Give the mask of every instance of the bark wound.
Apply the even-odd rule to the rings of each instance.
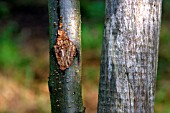
[[[161,10],[161,0],[152,0],[152,2],[148,0],[142,0],[138,1],[132,0],[131,1],[127,0],[121,1],[123,0],[106,0],[106,11],[105,26],[103,44],[102,51],[101,66],[100,83],[99,94],[98,113],[143,113],[154,113],[154,106],[155,84],[157,68],[157,59],[158,51],[159,37]]]
[[[58,36],[56,41],[56,45],[54,45],[54,47],[56,55],[57,61],[60,66],[61,71],[62,70],[66,70],[65,69],[70,67],[73,61],[74,57],[76,54],[76,46],[74,44],[69,38],[66,34],[66,33],[62,28],[62,23],[59,24]]]

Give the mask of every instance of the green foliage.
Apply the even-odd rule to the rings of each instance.
[[[103,1],[94,2],[90,1],[90,5],[87,5],[86,8],[87,10],[86,11],[88,12],[89,16],[93,18],[102,21],[100,20],[105,20],[103,19],[104,15],[104,5]],[[95,19],[94,21],[96,21]]]
[[[82,22],[83,20],[82,27],[82,46],[83,50],[94,49],[100,49],[102,44],[103,33],[104,19],[104,1],[102,0],[88,1],[90,0],[82,0],[81,2],[81,6]]]
[[[83,19],[83,21],[87,22],[90,23],[88,22],[93,22],[93,25],[97,23],[98,22],[102,22],[103,24],[104,16],[104,1],[102,0],[97,0],[93,1],[89,0],[91,1],[86,0],[82,0],[81,3],[81,12]]]
[[[5,67],[9,67],[18,65],[19,63],[19,54],[17,50],[16,44],[14,42],[15,37],[14,34],[15,31],[17,26],[16,25],[15,23],[11,23],[5,27],[0,36],[0,46],[1,44],[0,51],[1,55],[0,56],[0,65]]]
[[[170,10],[169,5],[170,7],[170,0],[162,0],[163,4],[162,2],[162,16],[163,16],[162,20],[164,21],[165,20],[169,21],[170,15],[169,14]]]
[[[168,91],[169,87],[166,86],[169,86],[169,82],[165,80],[165,81],[162,82],[158,84],[158,87],[156,92],[155,105],[155,113],[170,113],[170,109],[169,108],[170,102],[168,101],[169,97],[168,99],[169,95],[168,97]]]
[[[169,108],[170,104],[169,99],[168,100],[170,90],[168,86],[170,85],[169,83],[170,77],[170,56],[169,52],[170,44],[170,34],[167,25],[168,22],[167,21],[163,21],[162,24],[160,38],[159,56],[158,63],[158,69],[157,82],[157,86],[155,102],[155,113],[170,113],[170,109]]]
[[[0,4],[0,19],[4,16],[10,15],[9,14],[10,12],[8,4],[5,2],[1,1]]]
[[[86,70],[84,74],[88,80],[89,81],[94,82],[92,83],[96,83],[97,80],[99,75],[99,67],[89,66],[91,67],[86,67],[86,69],[84,70]]]
[[[163,79],[166,75],[167,70],[169,70],[170,65],[168,61],[169,60],[163,57],[165,56],[161,56],[160,55],[158,64],[158,68],[157,72],[158,70],[157,80],[159,80]]]
[[[163,79],[168,78],[169,74],[170,76],[170,70],[169,72],[170,68],[170,56],[169,52],[170,44],[170,40],[169,36],[170,38],[170,32],[169,34],[168,28],[167,28],[165,23],[162,24],[160,39],[159,55],[159,57],[158,62],[159,60],[158,67],[158,75],[157,79],[159,80]]]
[[[15,22],[11,22],[5,27],[1,33],[0,38],[0,68],[1,70],[10,71],[11,69],[12,73],[11,76],[15,76],[15,79],[19,80],[23,79],[23,77],[27,80],[24,84],[26,85],[30,83],[33,78],[34,74],[33,76],[32,68],[30,66],[30,61],[31,61],[29,57],[23,56],[20,52],[20,50],[18,46],[17,45],[17,34],[16,36],[17,28],[17,24]],[[15,72],[17,73],[14,73]]]
[[[160,56],[164,56],[164,58],[166,58],[170,63],[170,58],[169,49],[167,48],[170,48],[170,37],[169,39],[170,35],[170,34],[167,26],[165,25],[169,23],[164,22],[162,25],[160,39],[160,54],[159,52]]]
[[[103,28],[102,24],[100,24],[96,26],[84,25],[82,27],[82,48],[85,49],[96,49],[101,48],[102,43],[103,29]]]
[[[167,87],[164,85],[163,85],[159,87],[159,89],[156,94],[156,102],[161,103],[165,103],[166,101],[166,97]]]

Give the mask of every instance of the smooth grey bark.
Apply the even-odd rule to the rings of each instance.
[[[81,31],[80,33],[81,28],[80,9],[79,4],[79,0],[48,0],[49,15],[50,33],[50,72],[48,84],[49,86],[51,105],[51,109],[52,113],[82,113],[84,112],[84,108],[82,103],[81,84],[81,50],[80,46],[81,42]],[[74,59],[73,63],[69,68],[64,71],[60,70],[57,61],[55,54],[54,48],[53,46],[55,45],[57,36],[57,32],[59,28],[59,21],[60,17],[62,17],[62,21],[61,19],[63,25],[62,29],[66,31],[69,38],[76,46],[76,55]]]
[[[155,93],[157,68],[158,54],[159,37],[161,17],[161,10],[162,0],[106,0],[105,21],[104,36],[103,41],[101,63],[100,77],[99,88],[98,109],[98,113],[154,113],[154,99]]]

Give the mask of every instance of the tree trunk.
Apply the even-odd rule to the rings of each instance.
[[[82,102],[81,87],[81,50],[80,46],[81,42],[81,38],[80,34],[81,24],[80,13],[79,0],[48,0],[49,15],[50,31],[50,72],[48,84],[49,86],[51,105],[51,109],[52,113],[83,113],[84,110]],[[62,24],[62,30],[64,30],[66,34],[70,41],[71,42],[75,45],[76,49],[76,53],[73,59],[72,65],[66,69],[61,69],[61,67],[58,62],[59,62],[56,57],[55,49],[54,51],[54,47],[56,44],[56,40],[58,36],[59,38],[59,33],[56,32],[60,29],[61,29],[61,22]]]
[[[99,90],[98,113],[154,113],[154,99],[155,93],[157,68],[158,54],[159,37],[161,16],[161,8],[162,0],[106,0],[105,22],[105,26],[103,42],[102,51],[101,66],[100,75]]]

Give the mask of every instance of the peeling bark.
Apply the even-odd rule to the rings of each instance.
[[[79,0],[48,0],[49,15],[50,31],[50,72],[48,84],[49,86],[51,105],[51,109],[52,113],[82,113],[84,112],[83,103],[82,105],[81,85],[81,50],[80,46],[81,42],[81,35],[80,37],[81,31],[80,33],[81,28],[80,9],[79,4]],[[76,47],[76,54],[74,58],[73,62],[71,66],[65,70],[61,70],[56,58],[54,47],[55,43],[56,45],[57,32],[59,28],[59,19],[62,17],[61,21],[63,26],[62,29],[67,32],[67,35],[72,42],[73,42]]]
[[[154,113],[154,99],[155,93],[157,68],[158,54],[159,37],[161,17],[161,10],[162,0],[106,0],[105,23],[104,35],[103,42],[102,51],[101,66],[100,75],[99,92],[98,113]]]

